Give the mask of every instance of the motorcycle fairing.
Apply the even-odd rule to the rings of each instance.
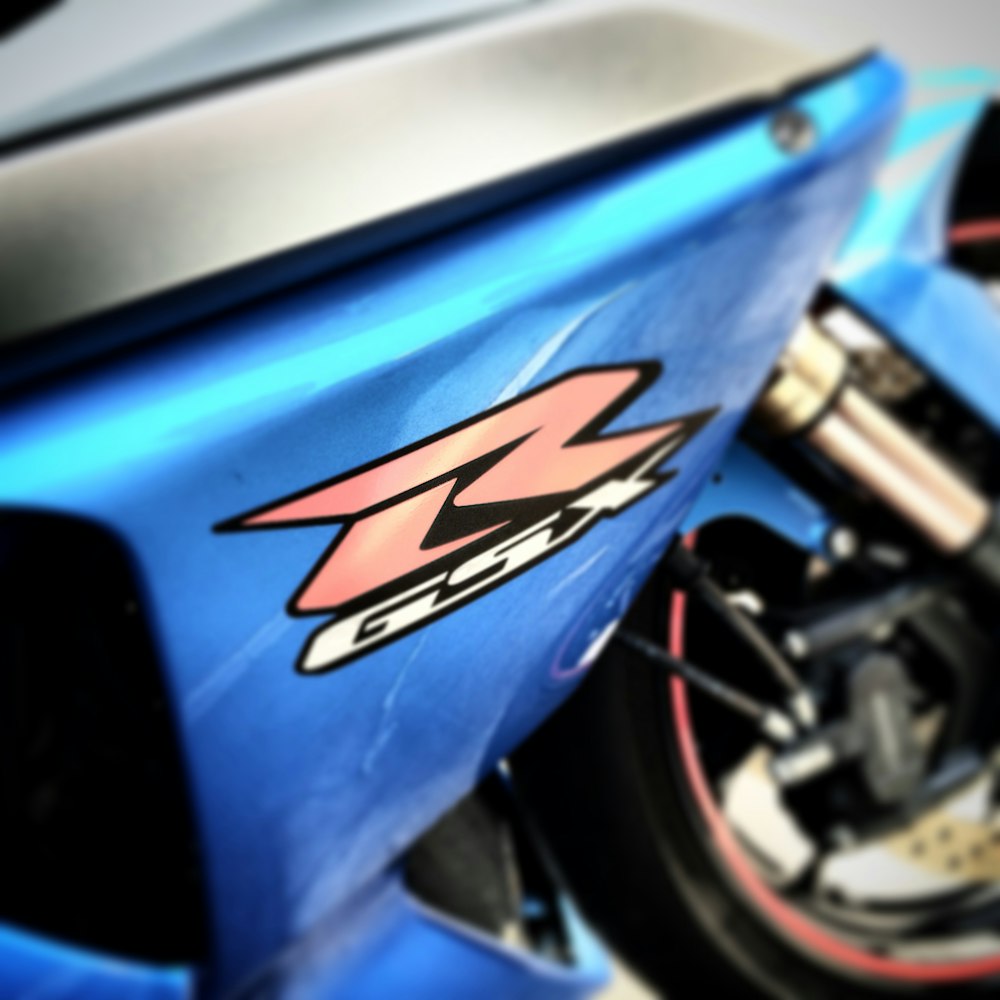
[[[412,953],[427,918],[396,884],[395,868],[407,845],[567,697],[669,542],[736,432],[865,190],[900,98],[901,78],[891,64],[876,57],[794,98],[816,127],[813,148],[791,156],[773,142],[769,112],[759,112],[508,212],[153,342],[5,404],[0,502],[83,516],[111,529],[130,550],[160,655],[190,774],[211,910],[214,950],[206,995],[219,996],[272,974],[277,995],[302,996],[313,982],[334,981],[359,948],[379,959],[364,966],[368,995],[379,995],[380,977],[411,969],[410,995],[439,996],[464,968],[470,991],[482,988],[485,962],[505,976],[516,966],[538,995],[573,996],[595,985],[601,962],[555,968],[436,919],[433,933],[448,936],[449,963],[428,970]],[[504,586],[363,658],[363,668],[334,671],[307,681],[290,669],[314,626],[285,614],[284,605],[329,539],[329,526],[222,536],[212,525],[402,448],[580,367],[633,364],[638,358],[658,361],[664,374],[604,431],[618,434],[717,406],[719,414],[687,445],[673,480]],[[359,908],[389,880],[382,919],[366,924]],[[284,964],[280,957],[314,944],[319,964]]]

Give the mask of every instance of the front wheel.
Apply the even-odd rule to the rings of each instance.
[[[615,643],[566,706],[513,758],[514,777],[548,838],[566,880],[593,923],[657,992],[676,999],[697,996],[814,998],[997,995],[1000,985],[1000,826],[996,821],[996,754],[968,743],[975,726],[954,708],[961,699],[919,637],[933,618],[951,613],[924,604],[912,631],[905,624],[874,642],[883,657],[905,659],[914,738],[921,741],[922,772],[907,795],[876,803],[855,768],[847,765],[793,790],[778,788],[769,765],[775,750],[762,744],[758,730]],[[706,533],[704,541],[732,591],[762,593],[773,623],[817,600],[814,562],[762,531],[737,525]],[[669,586],[662,572],[650,582],[625,626],[747,687],[755,670],[719,627]],[[873,652],[862,644],[802,669],[828,717],[843,711],[844,678],[856,677]],[[725,552],[742,551],[742,563],[726,565]],[[970,761],[964,772],[955,771],[954,760]],[[826,573],[822,587],[837,586]]]

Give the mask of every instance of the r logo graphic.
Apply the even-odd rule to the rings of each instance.
[[[218,530],[270,529],[322,524],[341,526],[335,538],[289,603],[290,614],[335,614],[335,619],[316,630],[299,660],[299,669],[310,673],[338,667],[444,615],[512,578],[581,537],[601,519],[613,516],[671,478],[676,472],[659,469],[715,415],[711,409],[649,426],[601,435],[600,431],[644,391],[659,375],[658,364],[581,369],[394,453],[218,526]]]

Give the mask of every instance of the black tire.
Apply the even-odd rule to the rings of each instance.
[[[676,1000],[692,997],[747,998],[771,997],[840,1000],[845,997],[969,996],[970,991],[865,982],[822,964],[778,934],[730,882],[709,844],[708,832],[683,772],[678,741],[672,726],[669,684],[663,672],[640,661],[628,650],[614,643],[575,694],[517,753],[511,763],[518,788],[538,821],[567,884],[586,916],[616,951],[659,993]],[[629,627],[661,640],[667,635],[669,593],[663,580],[654,578],[630,616]],[[975,995],[997,995],[995,985]]]
[[[985,220],[1000,220],[1000,186],[996,183],[1000,172],[1000,103],[994,102],[986,112],[970,143],[952,201],[951,225],[955,226]],[[995,238],[969,243],[961,243],[952,247],[950,255],[952,264],[975,278],[986,281],[994,282],[1000,279],[1000,239]]]

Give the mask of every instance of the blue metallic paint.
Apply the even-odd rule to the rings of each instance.
[[[951,390],[982,417],[994,430],[1000,431],[1000,398],[996,374],[1000,369],[1000,310],[980,284],[943,263],[915,260],[900,256],[862,273],[840,287],[846,297],[928,370],[934,372]]]
[[[799,547],[820,555],[828,555],[827,540],[836,522],[822,506],[742,442],[736,442],[728,450],[721,464],[686,516],[681,529],[684,534],[714,520],[727,517],[743,517],[766,525]]]
[[[388,995],[406,976],[411,997],[453,995],[457,983],[524,982],[523,995],[574,996],[595,985],[599,963],[551,969],[423,915],[386,874],[409,843],[570,693],[586,650],[628,604],[712,472],[807,299],[863,192],[900,97],[901,80],[893,66],[876,58],[799,98],[819,127],[817,148],[791,159],[773,147],[765,115],[365,267],[177,335],[6,406],[2,419],[0,503],[73,512],[112,527],[132,552],[167,674],[190,770],[212,908],[215,950],[206,989],[213,996],[261,981],[292,997],[322,980],[331,995]],[[221,520],[393,451],[574,367],[662,359],[666,373],[610,429],[634,426],[717,404],[723,412],[681,456],[678,479],[523,576],[345,670],[311,679],[291,669],[313,622],[288,618],[284,602],[331,538],[329,527],[222,537],[209,529]],[[319,964],[284,965],[281,956],[318,939]],[[370,940],[358,899],[379,895],[381,886]]]
[[[192,973],[185,969],[150,969],[141,964],[92,954],[84,950],[43,940],[27,932],[0,927],[0,989],[5,1000],[78,1000],[85,998],[104,1000],[189,1000],[195,993]]]
[[[996,373],[1000,368],[1000,312],[981,286],[948,266],[944,259],[951,192],[963,154],[986,106],[1000,83],[1000,73],[970,67],[917,75],[911,109],[898,130],[881,174],[838,258],[832,278],[840,291],[925,367],[936,375],[995,429],[1000,430],[1000,395],[996,390]]]
[[[1000,73],[966,67],[958,70],[925,72],[914,77],[909,109],[895,134],[883,166],[835,263],[834,278],[839,283],[849,283],[855,276],[894,259],[940,260],[946,250],[946,228],[952,188],[964,153],[992,93],[1000,86]]]
[[[474,993],[484,997],[515,997],[519,1000],[577,999],[589,996],[608,979],[608,963],[602,948],[572,910],[567,908],[569,943],[574,959],[572,965],[561,965],[513,949],[423,907],[407,895],[395,878],[379,879],[328,924],[281,956],[256,987],[264,995],[279,995],[288,1000],[313,1000],[317,997],[348,997],[352,1000],[382,1000],[387,997],[413,997],[460,998]]]

